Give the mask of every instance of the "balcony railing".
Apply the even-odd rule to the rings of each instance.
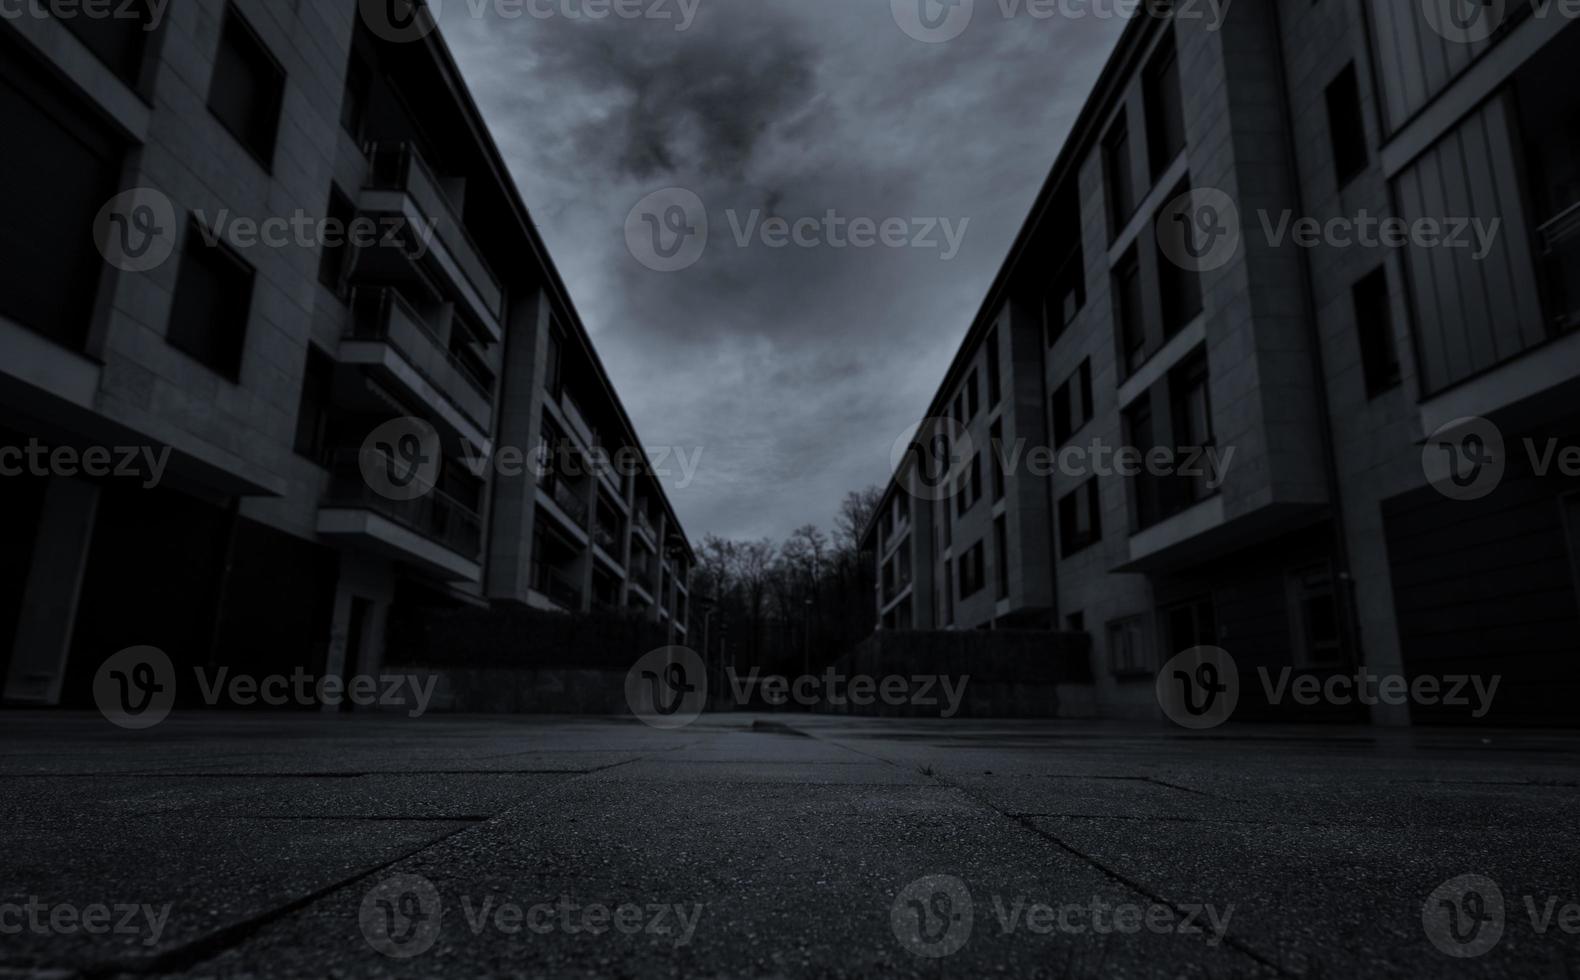
[[[610,525],[601,520],[594,520],[593,537],[595,542],[607,553],[618,558],[620,551],[618,532],[618,525]]]
[[[635,523],[637,527],[645,532],[648,536],[656,542],[657,538],[657,533],[645,508],[639,506],[635,514]]]
[[[370,166],[369,189],[398,192],[408,195],[427,219],[434,223],[432,232],[442,240],[466,280],[476,292],[487,312],[497,322],[503,315],[503,289],[499,281],[482,258],[480,250],[470,236],[454,206],[427,164],[411,144],[398,142],[375,142],[368,147]]]
[[[581,602],[581,591],[578,585],[563,571],[558,567],[541,562],[535,562],[532,566],[532,588],[571,611],[579,609]]]
[[[382,467],[393,465],[386,455],[373,450],[336,450],[329,458],[331,478],[329,493],[324,505],[330,508],[367,510],[378,514],[435,543],[470,560],[476,560],[482,553],[482,519],[476,512],[441,492],[433,490],[413,500],[393,500],[375,491],[369,486],[362,469],[364,454],[372,454],[371,464]]]
[[[351,319],[345,336],[347,340],[390,344],[426,380],[475,423],[487,427],[491,421],[492,392],[432,332],[416,311],[394,289],[359,287],[353,293]]]
[[[581,494],[571,485],[563,480],[555,480],[551,496],[559,508],[580,528],[586,529],[588,523],[588,504]]]

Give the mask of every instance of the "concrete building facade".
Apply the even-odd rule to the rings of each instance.
[[[1440,721],[1468,717],[1450,706],[1268,699],[1262,676],[1499,675],[1502,687],[1490,718],[1502,723],[1567,722],[1580,684],[1580,542],[1575,473],[1540,463],[1574,450],[1580,190],[1575,105],[1562,66],[1580,56],[1580,28],[1554,4],[1279,0],[1233,6],[1219,23],[1191,4],[1170,15],[1139,15],[1127,26],[956,359],[867,536],[878,555],[880,626],[889,629],[1040,627],[1091,633],[1097,704],[1110,716],[1156,715],[1155,676],[1174,654],[1204,644],[1232,654],[1242,677],[1239,717]],[[932,437],[935,432],[996,444],[982,482],[1011,488],[989,511],[923,505],[928,518],[954,518],[953,529],[917,527],[918,496],[937,496],[929,474],[973,468]],[[962,426],[954,405],[990,368],[1005,386],[996,408]],[[1093,450],[1167,450],[1156,465],[1103,463]],[[962,584],[996,597],[996,603],[962,595]],[[987,556],[961,558],[982,541]]]
[[[378,669],[391,604],[518,604],[568,612],[619,611],[662,623],[677,642],[686,637],[691,548],[439,32],[404,34],[362,16],[368,4],[197,0],[116,5],[115,16],[51,14],[49,4],[0,24],[0,114],[12,128],[4,169],[20,203],[0,237],[0,443],[8,543],[0,562],[4,700],[18,704],[81,703],[98,663],[120,648],[152,644],[183,664],[349,676]]]

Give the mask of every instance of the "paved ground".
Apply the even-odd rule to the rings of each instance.
[[[1557,736],[1229,728],[1201,738],[1154,728],[1044,722],[954,723],[722,715],[669,734],[626,720],[180,717],[146,733],[121,732],[97,717],[0,713],[0,975],[79,975],[800,977],[877,975],[1102,977],[1383,976],[1575,977],[1580,974],[1580,740]]]

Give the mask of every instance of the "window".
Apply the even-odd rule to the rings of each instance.
[[[966,413],[964,420],[975,419],[980,409],[980,394],[978,374],[973,366],[967,379],[966,392]]]
[[[1401,381],[1401,370],[1395,340],[1386,267],[1381,266],[1354,285],[1352,292],[1367,396],[1374,397],[1399,385]]]
[[[970,597],[981,591],[984,585],[984,544],[980,540],[957,559],[959,596],[963,600]]]
[[[1006,490],[1005,472],[1007,467],[1006,453],[1004,444],[1002,419],[994,422],[990,430],[990,448],[989,461],[992,471],[993,500],[996,502],[1004,498]]]
[[[982,498],[982,456],[980,449],[973,457],[967,470],[959,476],[956,491],[957,509],[960,516],[966,513]]]
[[[996,598],[1000,600],[1008,599],[1010,595],[1009,580],[1009,561],[1007,527],[1006,515],[1000,515],[994,522],[996,573]]]
[[[1177,51],[1171,38],[1164,42],[1146,71],[1144,80],[1148,133],[1148,146],[1153,179],[1159,178],[1185,147],[1186,141],[1183,105]]]
[[[565,336],[563,330],[557,322],[551,324],[548,340],[545,362],[545,389],[554,401],[559,401],[563,392],[563,353],[565,345]]]
[[[259,38],[234,9],[229,8],[212,77],[209,99],[209,109],[266,169],[272,164],[286,75]]]
[[[93,229],[97,213],[114,194],[124,147],[110,130],[61,94],[67,87],[39,81],[21,50],[13,49],[8,30],[0,33],[0,118],[6,121],[6,151],[0,154],[0,183],[11,189],[0,229],[0,269],[4,269],[4,288],[0,290],[0,315],[64,346],[81,351],[90,328],[99,279],[106,266],[87,229]],[[135,246],[138,229],[110,227],[109,233],[125,233]],[[172,236],[176,229],[161,229]]]
[[[1059,523],[1062,557],[1069,557],[1098,542],[1101,537],[1098,478],[1093,477],[1059,501]]]
[[[368,105],[371,95],[372,73],[367,63],[358,52],[354,51],[350,55],[341,112],[341,126],[355,140],[360,143],[365,138],[365,124]]]
[[[1167,503],[1165,517],[1210,497],[1218,479],[1203,451],[1214,445],[1207,357],[1205,351],[1198,351],[1171,372],[1169,381],[1173,427],[1176,446],[1183,452],[1180,461],[1181,471],[1172,483],[1179,495]]]
[[[349,241],[349,228],[356,215],[355,208],[349,198],[336,186],[331,186],[327,212],[328,228],[334,237],[328,239],[334,244],[324,244],[321,251],[319,273],[320,282],[339,296],[345,297],[346,293],[344,286],[352,251],[352,247]]]
[[[1158,243],[1157,257],[1160,299],[1162,308],[1164,336],[1171,337],[1202,312],[1203,304],[1199,272],[1181,266],[1163,251],[1161,237]],[[1190,192],[1190,186],[1188,181],[1176,188],[1168,199],[1173,200]]]
[[[168,343],[233,381],[239,379],[255,276],[254,270],[222,243],[208,244],[203,231],[194,220],[189,227],[167,335]]]
[[[1136,207],[1136,203],[1127,116],[1121,113],[1105,139],[1103,148],[1109,198],[1111,225],[1111,237],[1117,237],[1128,222]]]
[[[1146,354],[1146,340],[1141,279],[1138,255],[1133,247],[1119,262],[1113,273],[1116,309],[1122,348],[1121,352],[1126,374],[1132,374],[1144,362]]]
[[[990,409],[997,406],[1002,398],[1002,384],[1001,367],[999,362],[1000,354],[997,331],[995,327],[989,332],[986,344],[988,399]]]
[[[1053,427],[1055,448],[1062,446],[1094,416],[1090,358],[1082,362],[1076,372],[1057,389],[1053,397]]]
[[[1169,649],[1175,654],[1200,646],[1216,645],[1219,639],[1214,608],[1210,595],[1169,607],[1165,611],[1165,620]]]
[[[317,347],[309,344],[307,354],[297,420],[294,448],[297,454],[319,463],[326,461],[328,424],[331,405],[334,367],[332,359]]]
[[[1291,571],[1287,579],[1296,666],[1324,666],[1338,663],[1341,644],[1336,595],[1330,566],[1326,562]]]
[[[1129,479],[1130,489],[1131,524],[1134,530],[1146,529],[1161,520],[1160,488],[1158,478],[1148,472],[1144,471]],[[1150,395],[1146,394],[1124,412],[1126,444],[1146,454],[1157,445]]]
[[[148,40],[152,33],[155,22],[150,0],[118,0],[110,15],[93,15],[85,10],[76,10],[59,18],[59,22],[125,83],[140,89]]]
[[[1337,182],[1342,186],[1366,168],[1370,162],[1357,77],[1353,63],[1346,67],[1326,89],[1326,104],[1330,138]]]
[[[1114,621],[1108,625],[1108,646],[1111,673],[1119,677],[1150,675],[1152,668],[1152,659],[1147,640],[1146,620],[1144,616],[1136,616]]]
[[[1077,247],[1063,262],[1056,272],[1047,302],[1047,343],[1050,348],[1076,318],[1084,307],[1086,300],[1082,251]]]

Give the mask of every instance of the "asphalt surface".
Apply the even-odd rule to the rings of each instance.
[[[1049,722],[949,722],[714,714],[673,733],[619,719],[179,715],[146,732],[121,731],[94,715],[0,713],[0,977],[14,976],[1083,977],[1580,977],[1580,739],[1559,734],[1228,727],[1201,737],[1158,727]]]

